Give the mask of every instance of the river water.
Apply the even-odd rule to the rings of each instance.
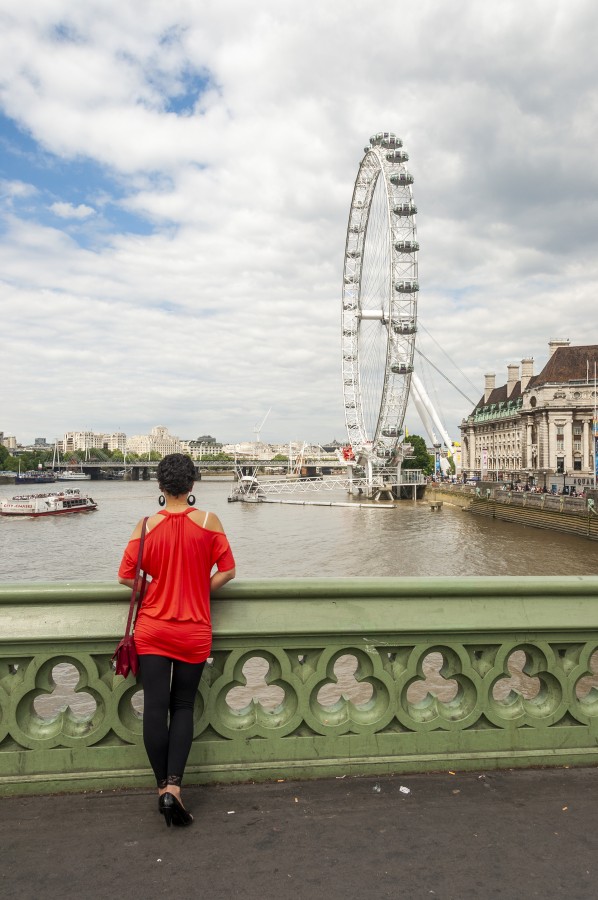
[[[196,483],[197,508],[211,509],[221,518],[236,557],[238,578],[387,576],[571,575],[596,575],[596,546],[582,538],[479,517],[445,503],[441,511],[431,511],[427,502],[400,501],[394,509],[227,503],[232,481],[213,479]],[[42,581],[115,581],[122,551],[138,518],[158,510],[156,481],[136,482],[100,481],[82,483],[79,489],[92,495],[99,505],[95,512],[37,518],[0,517],[0,583]],[[37,492],[35,487],[1,485],[0,496]],[[346,501],[348,496],[325,494],[322,499]]]

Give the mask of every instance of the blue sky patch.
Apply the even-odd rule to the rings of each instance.
[[[103,243],[107,231],[146,235],[153,233],[154,225],[145,218],[123,209],[120,204],[128,195],[123,179],[112,176],[109,170],[89,159],[79,158],[71,160],[61,158],[47,151],[9,118],[0,114],[0,179],[12,182],[17,181],[35,188],[33,193],[13,196],[10,207],[22,218],[31,219],[67,232],[74,240],[86,247],[92,246],[96,238]],[[54,203],[70,204],[75,208],[82,206],[92,207],[96,214],[83,217],[58,215],[50,209]]]
[[[199,98],[212,86],[212,81],[208,72],[201,74],[190,70],[183,75],[181,80],[180,91],[166,98],[166,111],[183,116],[187,115],[192,115]]]

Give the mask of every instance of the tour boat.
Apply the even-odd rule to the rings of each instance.
[[[64,514],[96,509],[97,505],[93,498],[83,494],[77,489],[65,489],[67,490],[50,493],[19,495],[9,499],[0,499],[0,515],[9,516],[28,516],[37,517],[42,516]]]
[[[82,471],[74,470],[63,470],[54,472],[57,481],[66,481],[70,482],[75,481],[86,481],[91,480],[91,475]]]

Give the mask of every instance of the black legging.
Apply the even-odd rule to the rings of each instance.
[[[139,656],[141,677],[144,693],[143,739],[147,754],[159,787],[167,783],[180,785],[190,750],[193,736],[193,713],[196,694],[205,663],[193,664],[158,655],[143,654]]]

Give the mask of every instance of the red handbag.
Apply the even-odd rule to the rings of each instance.
[[[119,642],[111,659],[112,666],[116,675],[128,676],[130,671],[135,677],[139,670],[139,660],[131,628],[137,595],[139,587],[139,598],[137,606],[137,615],[141,605],[147,582],[147,573],[144,572],[140,584],[141,566],[147,519],[147,516],[143,521],[135,576],[124,638]]]

